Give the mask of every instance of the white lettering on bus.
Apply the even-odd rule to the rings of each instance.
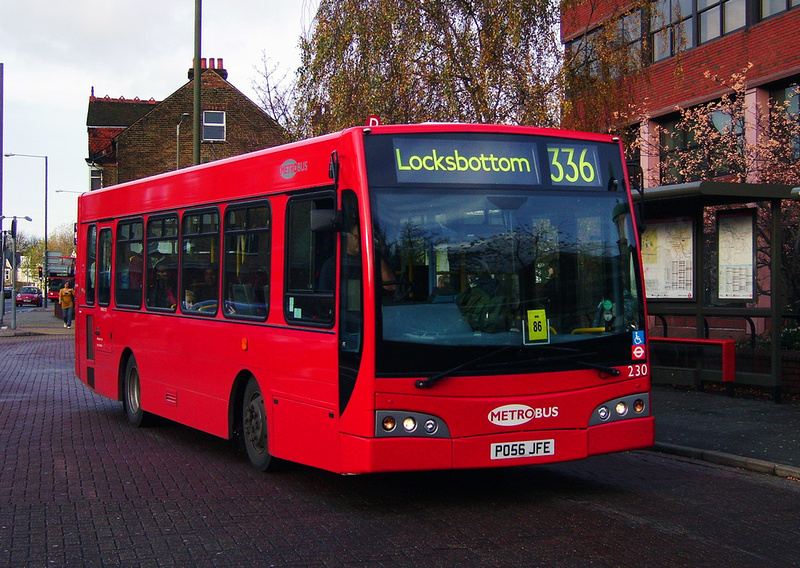
[[[301,162],[297,162],[291,159],[288,159],[281,164],[280,169],[280,175],[285,179],[291,179],[296,174],[300,172],[306,171],[308,168],[308,161]]]
[[[430,154],[422,156],[412,155],[404,161],[399,148],[395,150],[398,170],[407,171],[418,171],[423,170],[433,172],[441,171],[446,172],[494,172],[531,173],[531,164],[529,159],[520,157],[498,157],[492,153],[488,155],[482,153],[478,156],[469,157],[462,155],[455,149],[451,155],[441,155],[433,148]]]
[[[538,408],[532,408],[526,405],[516,404],[512,404],[496,408],[489,412],[488,419],[491,423],[501,426],[512,426],[524,424],[534,419],[549,418],[554,418],[558,416],[560,410],[557,406]]]

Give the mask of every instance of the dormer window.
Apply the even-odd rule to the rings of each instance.
[[[226,119],[224,111],[212,111],[208,110],[203,112],[203,141],[226,141]]]

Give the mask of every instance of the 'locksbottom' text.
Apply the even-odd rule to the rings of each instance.
[[[430,154],[422,156],[412,155],[404,161],[399,148],[395,149],[397,166],[398,170],[405,171],[411,170],[416,171],[424,170],[429,171],[460,172],[473,171],[494,172],[531,173],[531,163],[529,159],[518,157],[499,157],[492,154],[487,155],[482,153],[478,156],[464,156],[454,149],[452,154],[440,154],[433,148]]]

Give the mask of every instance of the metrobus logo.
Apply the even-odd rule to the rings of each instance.
[[[509,404],[491,410],[488,415],[488,420],[493,424],[500,426],[515,426],[527,423],[531,420],[541,418],[554,418],[558,416],[559,410],[557,406],[541,408],[533,408],[526,405],[518,404]]]
[[[280,174],[283,179],[292,179],[297,173],[305,171],[308,169],[308,161],[298,162],[292,159],[288,159],[282,163],[280,167]]]

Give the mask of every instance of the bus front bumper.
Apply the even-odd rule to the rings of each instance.
[[[651,447],[654,442],[654,417],[645,417],[589,427],[585,429],[539,430],[456,438],[365,438],[346,435],[342,436],[342,451],[341,472],[350,474],[428,470],[484,468],[534,465],[583,459],[589,456]]]

